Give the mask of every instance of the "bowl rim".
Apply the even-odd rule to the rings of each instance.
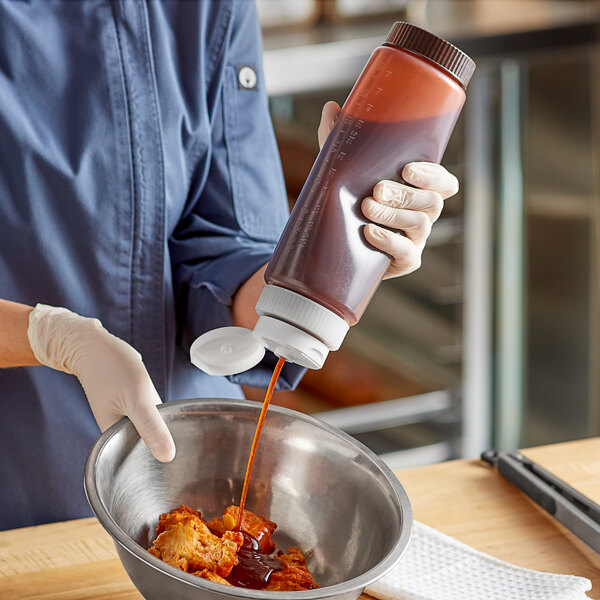
[[[356,577],[342,582],[312,590],[279,592],[224,586],[187,573],[168,564],[154,556],[124,532],[110,514],[100,498],[95,481],[96,466],[101,453],[111,438],[129,425],[133,426],[129,418],[124,417],[102,433],[92,446],[86,461],[84,471],[84,488],[89,503],[97,519],[102,526],[121,547],[150,567],[160,571],[169,576],[198,589],[205,589],[227,596],[258,600],[274,599],[273,593],[280,600],[315,600],[344,594],[358,589],[362,590],[388,573],[397,563],[406,549],[411,537],[414,523],[410,501],[402,485],[391,469],[376,454],[363,444],[349,435],[317,418],[291,409],[271,404],[268,411],[286,414],[314,425],[342,439],[368,457],[380,470],[398,499],[402,522],[400,534],[392,547],[385,557],[372,568]],[[187,407],[191,408],[213,404],[235,406],[260,412],[262,403],[243,399],[195,398],[167,402],[157,406],[160,412],[184,412]]]

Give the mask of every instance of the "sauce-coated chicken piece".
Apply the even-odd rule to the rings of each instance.
[[[237,553],[243,542],[243,536],[240,532],[226,531],[221,538],[212,533],[196,511],[183,506],[177,510],[161,515],[157,529],[160,533],[148,551],[169,564],[188,572],[200,571],[207,569],[222,577],[226,577],[238,562]]]
[[[231,586],[231,585],[227,580],[213,572],[207,569],[203,569],[202,571],[197,571],[192,574],[202,578],[213,582]]]
[[[268,520],[247,510],[244,510],[241,525],[241,529],[255,538],[260,544],[262,553],[269,554],[275,549],[271,536],[277,526],[274,522]],[[215,535],[222,536],[227,531],[233,530],[236,526],[239,513],[239,507],[232,505],[225,509],[221,519],[216,518],[208,523],[208,527]]]
[[[161,514],[155,532],[157,536],[165,530],[188,517],[189,515],[193,515],[203,521],[200,512],[186,505],[182,505],[178,508],[173,510],[173,511]]]
[[[305,558],[301,550],[297,547],[290,547],[287,553],[280,553],[276,558],[285,565],[283,570],[272,572],[265,590],[270,591],[297,591],[314,589],[320,587],[314,580],[312,575],[306,566]]]
[[[240,509],[232,505],[225,509],[221,518],[216,518],[209,522],[203,520],[200,513],[185,504],[172,511],[161,515],[156,530],[157,537],[149,550],[153,555],[182,570],[213,582],[229,585],[250,586],[243,576],[250,575],[255,578],[257,572],[256,568],[275,559],[284,566],[281,570],[265,569],[265,586],[259,589],[274,591],[295,591],[315,589],[319,587],[306,566],[305,556],[298,547],[289,548],[287,553],[279,552],[276,556],[268,557],[275,549],[271,536],[278,525],[273,522],[244,509],[241,527],[245,534],[234,530]],[[249,562],[241,551],[242,560],[240,564],[238,557],[246,533],[254,539],[257,563]],[[234,572],[240,583],[231,580],[232,570],[238,564],[242,565]],[[241,578],[238,570],[246,571]]]

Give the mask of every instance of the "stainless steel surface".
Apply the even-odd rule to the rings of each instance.
[[[447,39],[475,58],[535,50],[542,48],[581,43],[598,38],[597,22],[600,17],[600,3],[577,0],[561,2],[542,0],[485,0],[441,1],[411,0],[406,15],[399,13],[399,18],[430,30]],[[264,73],[268,93],[272,96],[301,93],[352,85],[373,49],[381,44],[395,18],[386,17],[372,21],[345,24],[341,26],[323,25],[265,33]]]
[[[354,434],[419,422],[429,417],[446,411],[452,407],[452,396],[446,389],[430,393],[355,406],[317,413],[315,416],[331,425],[342,429],[348,433]]]
[[[409,540],[413,522],[410,503],[399,481],[377,456],[349,436],[315,418],[273,405],[269,410],[255,462],[247,508],[279,524],[273,540],[280,549],[296,544],[309,556],[307,564],[322,588],[303,592],[278,592],[277,597],[283,600],[329,598],[355,600],[366,586],[384,575],[398,561]],[[162,464],[153,458],[128,419],[121,420],[102,435],[91,450],[85,469],[85,489],[95,515],[114,539],[120,559],[134,584],[146,599],[215,599],[227,596],[262,599],[271,598],[271,593],[219,585],[177,570],[147,552],[159,514],[184,503],[201,510],[205,519],[219,515],[226,506],[238,502],[249,450],[260,408],[258,403],[241,400],[204,399],[173,402],[159,407],[174,437],[178,454],[172,463]]]
[[[497,340],[496,350],[498,370],[496,396],[496,445],[502,448],[520,447],[524,393],[524,302],[525,294],[524,289],[525,225],[523,183],[523,167],[521,153],[522,71],[524,67],[516,60],[505,60],[501,66],[500,73],[501,95],[500,136],[500,186],[498,204],[498,261],[497,286],[498,302],[496,318]]]
[[[397,470],[422,466],[445,461],[454,457],[454,449],[451,441],[446,441],[413,448],[405,449],[387,453],[381,455],[381,459],[393,470]]]
[[[463,383],[462,416],[463,428],[461,456],[472,457],[491,445],[492,349],[493,294],[492,289],[494,266],[494,231],[493,226],[495,197],[493,165],[494,147],[494,116],[492,106],[493,88],[495,72],[494,66],[488,63],[478,65],[477,71],[470,85],[469,100],[465,108],[467,124],[465,139],[465,178],[468,183],[465,188],[464,220],[465,250],[463,257],[464,265],[463,336]]]

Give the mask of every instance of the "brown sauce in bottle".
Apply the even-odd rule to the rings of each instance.
[[[265,273],[265,281],[307,297],[335,313],[352,326],[358,322],[389,267],[390,257],[369,245],[364,238],[363,229],[368,222],[361,209],[362,198],[371,196],[374,184],[383,179],[400,180],[403,166],[412,161],[440,162],[466,96],[461,84],[447,71],[415,53],[402,49],[384,46],[375,50],[344,105],[305,183]]]

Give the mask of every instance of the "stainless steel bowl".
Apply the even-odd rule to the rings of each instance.
[[[386,574],[398,561],[409,540],[413,521],[408,497],[396,477],[377,456],[353,438],[315,418],[276,406],[269,408],[255,462],[246,508],[279,524],[273,539],[280,550],[297,544],[308,558],[308,566],[321,587],[307,592],[264,592],[220,585],[177,570],[147,552],[159,515],[184,503],[200,510],[206,520],[219,515],[226,506],[238,503],[250,447],[261,405],[243,400],[204,399],[177,401],[159,407],[174,437],[178,454],[172,462],[164,465],[153,458],[128,419],[123,419],[106,431],[93,446],[85,466],[85,488],[93,512],[113,538],[122,563],[133,583],[147,600],[222,600],[226,597],[265,599],[297,600],[327,598],[355,600],[369,584]]]

